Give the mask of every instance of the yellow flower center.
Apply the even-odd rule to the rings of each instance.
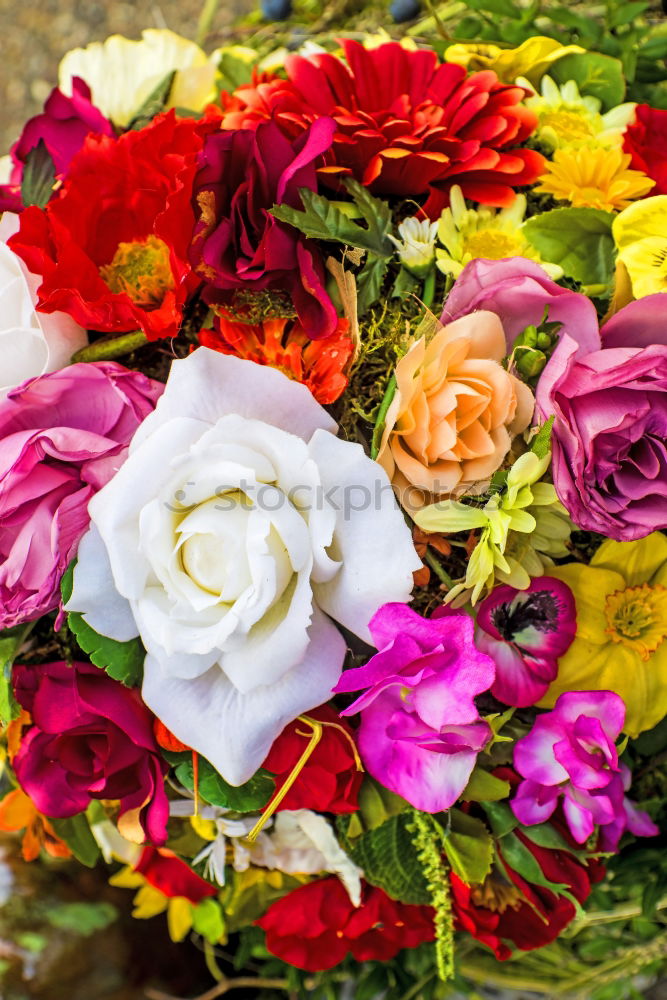
[[[667,588],[658,585],[654,586],[646,584],[618,591],[608,596],[605,607],[605,612],[607,623],[606,633],[610,636],[613,642],[622,644],[632,649],[640,655],[643,660],[648,660],[651,654],[656,651],[667,634]]]
[[[493,912],[504,913],[507,908],[517,909],[523,901],[523,897],[517,887],[501,880],[497,877],[490,875],[485,880],[483,884],[473,888],[470,897],[474,905],[489,909]]]
[[[145,240],[119,243],[111,263],[100,268],[100,275],[114,294],[126,293],[135,304],[145,308],[158,307],[162,302],[167,291],[175,287],[175,283],[170,264],[169,249],[165,242],[151,234]]]
[[[465,236],[463,242],[464,254],[469,254],[473,258],[501,259],[502,258],[521,255],[525,246],[525,241],[521,237],[495,229],[482,229]]]
[[[595,135],[590,123],[582,114],[572,111],[560,110],[541,113],[539,116],[540,126],[551,128],[559,138],[568,141],[584,140]]]

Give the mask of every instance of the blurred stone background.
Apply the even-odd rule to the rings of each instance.
[[[203,0],[54,0],[0,0],[0,155],[6,153],[20,133],[23,123],[42,109],[43,102],[57,82],[57,68],[62,55],[69,49],[105,39],[110,34],[118,33],[137,39],[144,28],[169,28],[189,38],[194,38]],[[221,0],[215,19],[208,49],[214,47],[236,17],[255,6],[252,0]]]

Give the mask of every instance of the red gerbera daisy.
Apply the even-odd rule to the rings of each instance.
[[[254,362],[276,368],[291,378],[306,385],[320,404],[330,404],[340,397],[349,382],[344,370],[354,351],[354,344],[348,335],[349,325],[348,320],[340,319],[333,335],[323,340],[313,341],[308,339],[300,322],[284,319],[269,319],[258,325],[231,321],[219,316],[216,329],[201,331],[199,339],[201,345]]]
[[[465,196],[481,203],[500,206],[512,203],[515,187],[535,182],[543,168],[543,159],[536,151],[515,147],[529,136],[537,124],[535,114],[521,104],[525,91],[520,87],[501,83],[493,71],[484,71],[467,76],[464,68],[455,64],[439,64],[434,51],[406,49],[393,42],[368,51],[360,43],[347,39],[342,42],[346,62],[327,52],[286,58],[287,80],[259,78],[227,98],[223,128],[250,128],[271,116],[291,139],[319,116],[333,116],[338,126],[326,163],[318,172],[322,181],[336,187],[342,175],[352,175],[376,194],[408,197],[430,194],[425,210],[434,218],[447,203],[449,187],[459,183]]]

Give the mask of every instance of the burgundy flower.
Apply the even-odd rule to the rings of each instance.
[[[338,320],[335,308],[325,290],[324,262],[314,243],[304,237],[293,227],[277,221],[269,212],[276,203],[302,208],[299,188],[317,189],[315,166],[330,145],[335,126],[331,119],[321,119],[294,141],[287,140],[274,122],[263,123],[255,130],[221,131],[208,136],[199,158],[199,168],[194,180],[193,193],[196,221],[190,256],[194,270],[206,283],[205,299],[211,303],[225,304],[233,301],[235,291],[288,293],[308,338],[321,339],[335,333]]]
[[[157,844],[163,844],[167,838],[168,801],[163,782],[168,766],[161,756],[153,734],[153,717],[143,703],[138,690],[127,688],[90,664],[78,662],[70,666],[63,661],[35,666],[14,666],[13,683],[17,700],[31,715],[33,724],[24,737],[12,764],[20,785],[43,814],[56,818],[70,817],[84,811],[92,799],[120,799],[120,815],[134,811],[148,839]]]

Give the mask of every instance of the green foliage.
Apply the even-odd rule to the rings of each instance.
[[[0,633],[0,725],[4,725],[20,715],[20,707],[14,695],[12,685],[12,668],[14,660],[25,637],[30,630],[30,626],[21,625],[4,631]]]
[[[373,431],[371,446],[371,458],[376,459],[379,452],[385,428],[387,413],[395,395],[397,386],[396,378],[395,374],[392,374],[380,406]]]
[[[21,196],[24,207],[35,206],[44,208],[52,196],[56,177],[54,162],[43,139],[40,138],[38,144],[29,151],[26,157],[21,180]]]
[[[172,70],[161,79],[137,111],[129,126],[129,130],[140,130],[150,123],[156,115],[162,112],[168,101],[176,75],[177,70]]]
[[[496,838],[501,838],[510,832],[518,826],[518,822],[511,810],[509,806],[506,802],[486,802],[482,804],[491,829]]]
[[[220,904],[213,898],[207,897],[198,904],[193,910],[193,928],[195,932],[201,935],[211,944],[215,944],[221,940],[225,933],[225,923],[223,914]]]
[[[548,454],[551,449],[551,440],[553,425],[555,417],[552,415],[545,423],[541,425],[536,435],[531,442],[531,449],[541,461]]]
[[[349,816],[349,824],[347,828],[347,836],[353,839],[361,835],[365,832],[379,827],[388,819],[408,809],[408,803],[399,796],[387,789],[368,775],[365,775],[360,789],[358,799],[358,810]]]
[[[87,654],[94,665],[105,670],[109,676],[127,686],[136,686],[141,683],[143,676],[143,665],[146,653],[142,643],[138,638],[122,642],[100,635],[86,622],[79,612],[69,612],[67,618],[68,626],[74,635],[80,648]],[[73,587],[73,576],[75,560],[68,567],[61,584],[61,590],[64,604],[70,599]]]
[[[453,808],[450,812],[450,825],[443,839],[443,846],[452,871],[467,884],[478,884],[484,881],[491,869],[493,857],[493,840],[484,823],[480,819]]]
[[[411,829],[416,850],[425,875],[435,914],[434,919],[436,966],[440,980],[445,983],[452,978],[454,970],[454,928],[449,873],[443,858],[444,832],[437,819],[433,816],[415,809],[412,814]]]
[[[509,782],[496,777],[489,772],[478,766],[473,772],[467,786],[461,796],[462,801],[471,802],[497,801],[508,798],[510,791]]]
[[[75,858],[86,867],[93,868],[100,856],[100,850],[91,832],[85,813],[81,813],[72,817],[60,819],[49,819],[57,835],[70,849]]]
[[[213,805],[242,813],[260,811],[267,803],[275,789],[274,779],[269,773],[261,769],[247,782],[240,786],[232,786],[223,779],[207,760],[199,756],[198,792],[202,799]],[[178,765],[175,770],[176,778],[189,790],[194,790],[193,764],[191,759],[187,759]]]
[[[118,917],[118,912],[115,906],[108,902],[82,902],[62,903],[54,907],[47,912],[47,919],[52,926],[82,936],[87,937],[110,926]]]
[[[572,80],[576,81],[581,95],[597,97],[602,103],[602,108],[605,112],[623,102],[625,95],[625,78],[621,61],[614,57],[595,52],[590,52],[583,54],[569,54],[555,62],[548,74],[560,85]]]
[[[349,816],[338,817],[338,828],[344,847],[356,863],[363,869],[366,881],[381,888],[391,897],[406,903],[429,904],[431,899],[424,873],[411,837],[409,815],[401,813],[388,819],[379,826],[352,840],[347,835]]]
[[[615,262],[615,249],[611,229],[613,214],[594,208],[583,208],[565,207],[531,217],[524,223],[523,230],[531,244],[537,249],[544,260],[561,266],[566,276],[586,285],[603,285],[611,288]]]

